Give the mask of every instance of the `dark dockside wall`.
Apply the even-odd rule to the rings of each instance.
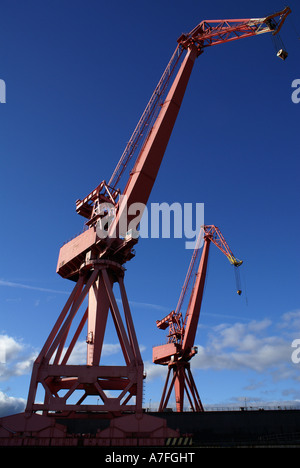
[[[211,411],[200,413],[192,413],[188,412],[182,413],[150,413],[153,415],[163,417],[167,420],[167,424],[170,428],[179,429],[181,433],[193,434],[193,444],[201,445],[212,444],[221,445],[243,443],[293,443],[291,442],[300,443],[300,410],[244,410],[239,411]]]

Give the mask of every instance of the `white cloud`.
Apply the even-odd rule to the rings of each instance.
[[[119,343],[113,344],[108,344],[104,343],[103,345],[102,354],[104,356],[108,356],[112,354],[115,354],[121,351],[121,347]]]
[[[18,413],[23,412],[25,408],[26,402],[27,401],[22,398],[18,398],[12,397],[7,395],[1,391],[0,392],[0,417],[4,417],[9,415]]]
[[[86,341],[78,341],[74,347],[67,364],[75,364],[79,365],[86,364],[86,360],[87,348]],[[121,347],[119,343],[104,343],[103,346],[101,356],[104,357],[115,355],[121,352]],[[141,345],[139,350],[142,352],[145,350],[145,346]],[[64,348],[63,356],[66,351],[68,348]]]
[[[18,355],[22,348],[21,344],[16,342],[13,338],[7,335],[0,335],[0,361],[1,363],[5,363],[8,361],[13,359]]]
[[[30,348],[26,346],[21,342],[16,341],[14,338],[7,335],[0,335],[0,380],[3,381],[7,380],[13,376],[18,376],[26,374],[30,372],[33,362],[36,357],[36,353]]]
[[[300,330],[300,310],[295,310],[285,313],[282,317],[282,321],[279,326],[281,328],[292,328],[298,330]]]
[[[250,369],[258,372],[271,371],[276,368],[283,372],[284,368],[291,365],[291,342],[280,335],[275,335],[269,332],[272,323],[268,318],[260,321],[254,321],[247,323],[236,323],[232,325],[224,324],[214,327],[208,335],[208,339],[206,345],[198,345],[198,353],[192,361],[193,368],[204,369],[214,369],[218,370],[225,369]]]
[[[157,365],[151,362],[145,360],[144,365],[144,369],[146,373],[146,382],[153,380],[158,377],[165,379],[167,374],[167,366]]]
[[[36,353],[30,348],[14,338],[3,334],[0,337],[0,347],[1,351],[0,362],[0,381],[7,381],[12,377],[24,375],[30,373],[34,359],[36,358]],[[24,411],[26,400],[22,398],[17,398],[9,396],[0,390],[0,417],[21,412]]]
[[[68,361],[68,364],[81,365],[86,364],[87,345],[85,341],[78,341],[74,347],[73,351],[72,352]],[[113,344],[108,343],[104,343],[103,346],[102,352],[102,356],[107,356],[116,354],[120,352],[121,348],[119,343]],[[65,347],[63,354],[63,356],[66,351]]]

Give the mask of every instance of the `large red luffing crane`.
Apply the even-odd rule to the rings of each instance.
[[[34,363],[25,413],[27,433],[34,426],[38,412],[42,414],[37,425],[45,434],[49,428],[49,421],[68,420],[74,418],[87,419],[105,417],[114,420],[125,412],[131,411],[141,419],[144,369],[124,284],[125,263],[134,257],[138,236],[128,228],[134,216],[129,214],[127,208],[137,202],[146,206],[179,111],[195,60],[208,47],[264,33],[277,34],[290,11],[287,7],[280,12],[261,18],[203,21],[189,33],[180,35],[176,49],[127,145],[115,170],[108,182],[104,180],[84,198],[76,201],[76,212],[86,219],[85,231],[61,247],[57,265],[59,275],[76,283],[43,347]],[[105,332],[110,310],[124,357],[124,366],[105,366],[101,361]],[[74,363],[74,352],[84,331],[86,338],[86,360],[84,364]],[[152,426],[147,418],[147,441],[159,432],[148,429]],[[121,304],[117,301],[113,287],[119,285]],[[17,418],[5,422],[7,428]],[[101,431],[101,437],[105,437],[105,431]]]
[[[223,236],[219,228],[213,225],[204,225],[200,231],[177,306],[173,311],[161,320],[155,322],[158,328],[164,330],[169,327],[169,332],[167,336],[167,344],[153,347],[153,360],[154,364],[168,365],[168,370],[159,408],[159,412],[166,409],[173,389],[175,389],[176,410],[182,413],[184,405],[184,396],[186,395],[190,404],[192,411],[204,411],[203,407],[190,367],[190,361],[197,353],[197,349],[194,345],[201,307],[206,276],[208,258],[210,243],[213,242],[226,256],[232,265],[237,269],[243,262],[234,256]],[[192,290],[184,318],[181,311],[184,300],[190,287]],[[204,244],[202,254],[196,274],[195,268],[199,254],[201,241],[204,238]],[[238,294],[241,294],[241,290],[237,289]],[[171,373],[173,373],[171,380],[170,379]]]

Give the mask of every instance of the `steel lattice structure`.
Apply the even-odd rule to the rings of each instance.
[[[75,286],[47,340],[34,364],[25,413],[4,418],[0,422],[0,444],[15,445],[34,440],[43,445],[47,437],[59,438],[61,446],[68,443],[67,428],[58,422],[70,419],[111,418],[110,430],[102,431],[95,444],[116,443],[151,443],[162,444],[166,435],[175,433],[162,426],[161,420],[143,414],[142,403],[142,393],[144,370],[124,285],[124,264],[134,257],[138,238],[127,230],[132,217],[127,215],[127,207],[136,202],[146,205],[155,181],[183,99],[196,58],[208,47],[268,32],[276,35],[291,9],[287,8],[277,14],[256,19],[205,21],[201,23],[189,33],[179,37],[177,47],[118,164],[108,183],[104,180],[84,198],[76,201],[76,211],[86,219],[86,228],[81,234],[61,247],[56,271],[62,277],[75,282]],[[108,313],[111,313],[125,361],[124,366],[105,366],[100,363]],[[87,351],[85,364],[70,364],[79,335],[85,331]],[[98,237],[97,230],[106,213],[103,206],[114,207],[114,217],[108,228],[105,236]],[[125,171],[134,160],[133,166],[122,190],[118,188]],[[117,301],[114,289],[118,285],[122,299],[121,307]],[[87,403],[89,395],[99,399],[100,405]],[[37,397],[38,391],[43,392],[43,397]],[[72,330],[76,319],[78,324]]]

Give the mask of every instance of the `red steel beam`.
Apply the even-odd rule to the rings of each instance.
[[[209,249],[210,245],[210,238],[205,238],[204,243],[203,250],[197,274],[193,291],[188,307],[186,314],[184,336],[183,340],[182,347],[183,352],[188,351],[194,346],[194,342],[198,324],[201,307],[206,276]]]
[[[122,235],[126,234],[130,222],[136,215],[127,216],[127,207],[137,202],[146,205],[155,181],[180,108],[195,60],[197,56],[197,51],[196,47],[191,46],[186,55],[176,76],[145,145],[140,153],[131,173],[123,194],[124,196],[119,207],[119,211],[115,221],[111,226],[111,232],[115,232]],[[124,224],[125,232],[119,232],[119,225],[125,215],[127,220]]]

